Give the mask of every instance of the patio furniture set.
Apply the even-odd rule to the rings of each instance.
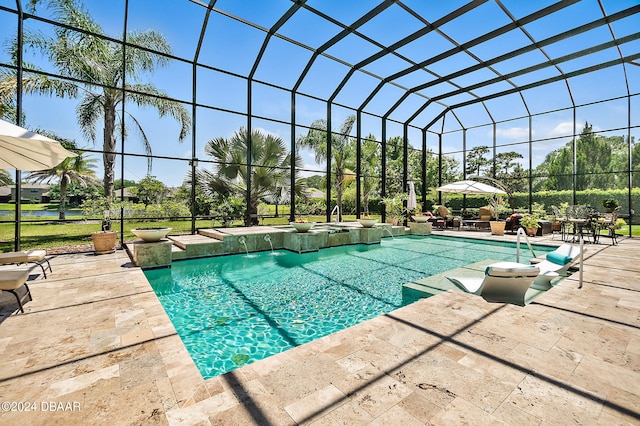
[[[577,205],[575,206],[569,206],[564,214],[560,213],[556,206],[552,206],[555,218],[554,220],[560,223],[560,232],[562,240],[574,242],[582,238],[586,242],[598,244],[601,237],[607,237],[611,239],[611,245],[617,245],[617,236],[615,229],[620,207],[615,208],[611,213],[600,213],[596,210],[587,206]],[[601,231],[607,231],[605,234]]]

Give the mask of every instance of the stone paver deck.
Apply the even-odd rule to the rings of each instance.
[[[25,314],[6,314],[16,308],[13,296],[4,292],[0,300],[0,424],[14,425],[55,424],[112,424],[259,425],[416,424],[640,424],[640,239],[621,239],[619,246],[590,246],[584,269],[584,288],[578,289],[576,273],[525,307],[486,303],[482,298],[452,290],[418,302],[367,322],[206,381],[202,378],[140,269],[132,266],[124,251],[98,257],[91,254],[60,255],[52,259],[53,272],[48,279],[30,282],[34,300],[25,304]],[[452,235],[484,236],[489,233],[453,231]],[[537,237],[534,242],[552,241]]]

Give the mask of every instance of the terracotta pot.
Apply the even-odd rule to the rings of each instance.
[[[505,228],[506,224],[506,222],[502,221],[490,221],[490,223],[491,231],[492,235],[500,235],[498,236],[504,235]]]
[[[525,228],[526,232],[528,236],[536,236],[537,230],[539,228]]]
[[[103,231],[99,232],[95,232],[91,234],[96,255],[97,254],[107,254],[115,252],[117,237],[117,232],[113,231]]]

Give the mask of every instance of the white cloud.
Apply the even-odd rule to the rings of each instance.
[[[573,135],[573,122],[569,121],[565,122],[562,122],[556,125],[547,135],[547,137],[568,136]]]
[[[517,140],[528,140],[529,134],[529,128],[517,127],[513,127],[505,129],[497,128],[496,133],[498,137],[503,137],[508,139]],[[536,131],[533,131],[534,136]]]
[[[285,139],[280,134],[273,132],[264,128],[258,127],[254,127],[253,126],[252,131],[259,131],[265,135],[270,135],[274,137],[282,138]]]
[[[571,137],[574,128],[572,121],[567,121],[557,124],[547,135],[547,137],[560,137],[564,136]],[[580,134],[584,126],[585,121],[577,118],[576,123],[576,134]],[[601,127],[592,123],[588,123],[592,126],[592,131],[595,132],[601,131],[603,129]]]

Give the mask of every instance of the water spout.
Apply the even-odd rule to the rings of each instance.
[[[383,231],[384,234],[385,230],[391,237],[393,240],[394,238],[393,234],[389,228],[390,227],[384,226],[382,227]]]
[[[275,252],[273,246],[271,238],[269,234],[265,234],[263,238],[264,238],[264,240],[269,242],[271,249],[271,255],[274,256],[279,256],[283,254],[284,253]]]
[[[272,254],[273,252],[273,245],[269,234],[265,234],[263,238],[264,238],[264,240],[269,242],[271,250]]]
[[[238,241],[239,241],[239,243],[243,245],[245,249],[245,251],[248,257],[248,250],[245,237],[243,236],[241,236]]]

